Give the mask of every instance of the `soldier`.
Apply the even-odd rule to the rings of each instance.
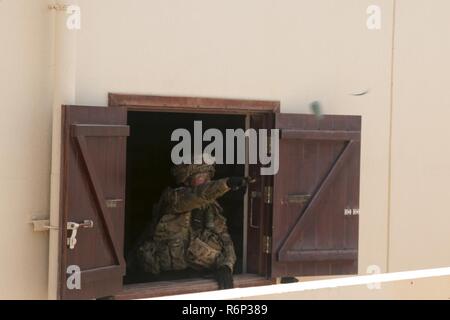
[[[163,193],[153,214],[156,218],[151,237],[141,243],[137,248],[136,256],[139,267],[152,274],[158,274],[163,271],[182,270],[189,268],[196,270],[214,270],[220,289],[225,289],[234,287],[232,275],[236,258],[233,242],[228,232],[226,220],[222,213],[222,209],[216,200],[230,190],[236,190],[247,187],[248,179],[240,177],[232,177],[212,181],[215,170],[213,165],[205,164],[184,164],[173,167],[172,172],[179,187],[175,189],[167,188]]]

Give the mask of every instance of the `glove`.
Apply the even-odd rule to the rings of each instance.
[[[225,266],[219,266],[216,271],[216,279],[218,283],[220,291],[222,289],[230,289],[234,287],[233,280],[232,272],[230,268],[229,267],[224,265]]]
[[[238,177],[230,177],[229,179],[228,177],[227,183],[226,181],[228,187],[232,189],[231,190],[235,191],[241,189],[241,188],[245,188],[248,184],[248,182],[246,178]]]

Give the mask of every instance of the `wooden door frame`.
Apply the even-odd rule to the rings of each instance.
[[[280,113],[280,101],[270,100],[257,100],[235,99],[196,97],[168,96],[146,95],[118,94],[114,93],[108,93],[108,106],[113,107],[118,106],[127,107],[128,111],[172,112],[191,113],[206,113],[229,114],[236,114],[245,115],[257,113]]]
[[[273,121],[273,114],[280,112],[280,101],[264,100],[231,99],[200,97],[165,96],[149,95],[141,95],[108,93],[108,107],[126,107],[128,111],[151,112],[203,113],[214,114],[243,115],[261,114],[268,115],[269,121]],[[165,283],[136,284],[124,286],[123,291],[115,296],[116,299],[143,298],[157,296],[164,296],[170,294],[179,294],[212,290],[216,287],[216,283],[212,280],[208,281],[204,280],[189,280],[185,281],[178,281],[171,284]],[[275,279],[269,278],[271,272],[263,269],[264,275],[248,274],[237,275],[235,282],[236,287],[260,286],[276,283]],[[262,229],[263,231],[270,229],[270,219],[264,219],[267,223]],[[270,263],[270,256],[267,257],[268,263]]]

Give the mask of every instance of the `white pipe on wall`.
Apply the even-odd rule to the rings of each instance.
[[[70,3],[56,0],[54,9],[49,7],[49,14],[53,15],[55,21],[54,36],[54,82],[53,105],[52,136],[51,180],[50,201],[50,226],[59,226],[59,230],[50,230],[49,245],[48,299],[58,299],[59,261],[59,233],[62,227],[59,222],[60,210],[59,206],[60,196],[61,134],[61,105],[66,104],[75,104],[76,70],[76,45],[77,29],[71,30],[67,27],[67,20],[69,16],[65,9],[67,5],[77,5],[77,0],[70,0]]]

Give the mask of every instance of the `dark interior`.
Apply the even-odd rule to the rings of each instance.
[[[131,134],[127,142],[127,168],[126,191],[125,226],[125,239],[124,243],[125,257],[142,235],[151,218],[153,204],[157,202],[163,190],[169,186],[175,187],[174,180],[170,173],[172,165],[171,154],[172,147],[179,142],[171,142],[171,133],[178,128],[184,128],[190,131],[193,141],[193,131],[194,121],[202,121],[203,131],[212,128],[221,130],[225,138],[225,129],[245,129],[245,116],[239,115],[176,113],[148,112],[137,112],[129,111],[128,116],[128,122],[130,126]],[[217,200],[224,209],[223,215],[227,218],[229,231],[234,243],[237,259],[235,267],[235,274],[242,273],[243,221],[243,192],[229,192]],[[128,272],[124,279],[124,283],[135,283],[179,279],[195,277],[212,277],[209,272],[195,272],[191,270],[172,272],[154,276],[146,274],[132,274]],[[245,170],[245,165],[224,165],[217,164],[215,179],[231,176],[244,176]],[[206,146],[209,142],[202,144]]]

